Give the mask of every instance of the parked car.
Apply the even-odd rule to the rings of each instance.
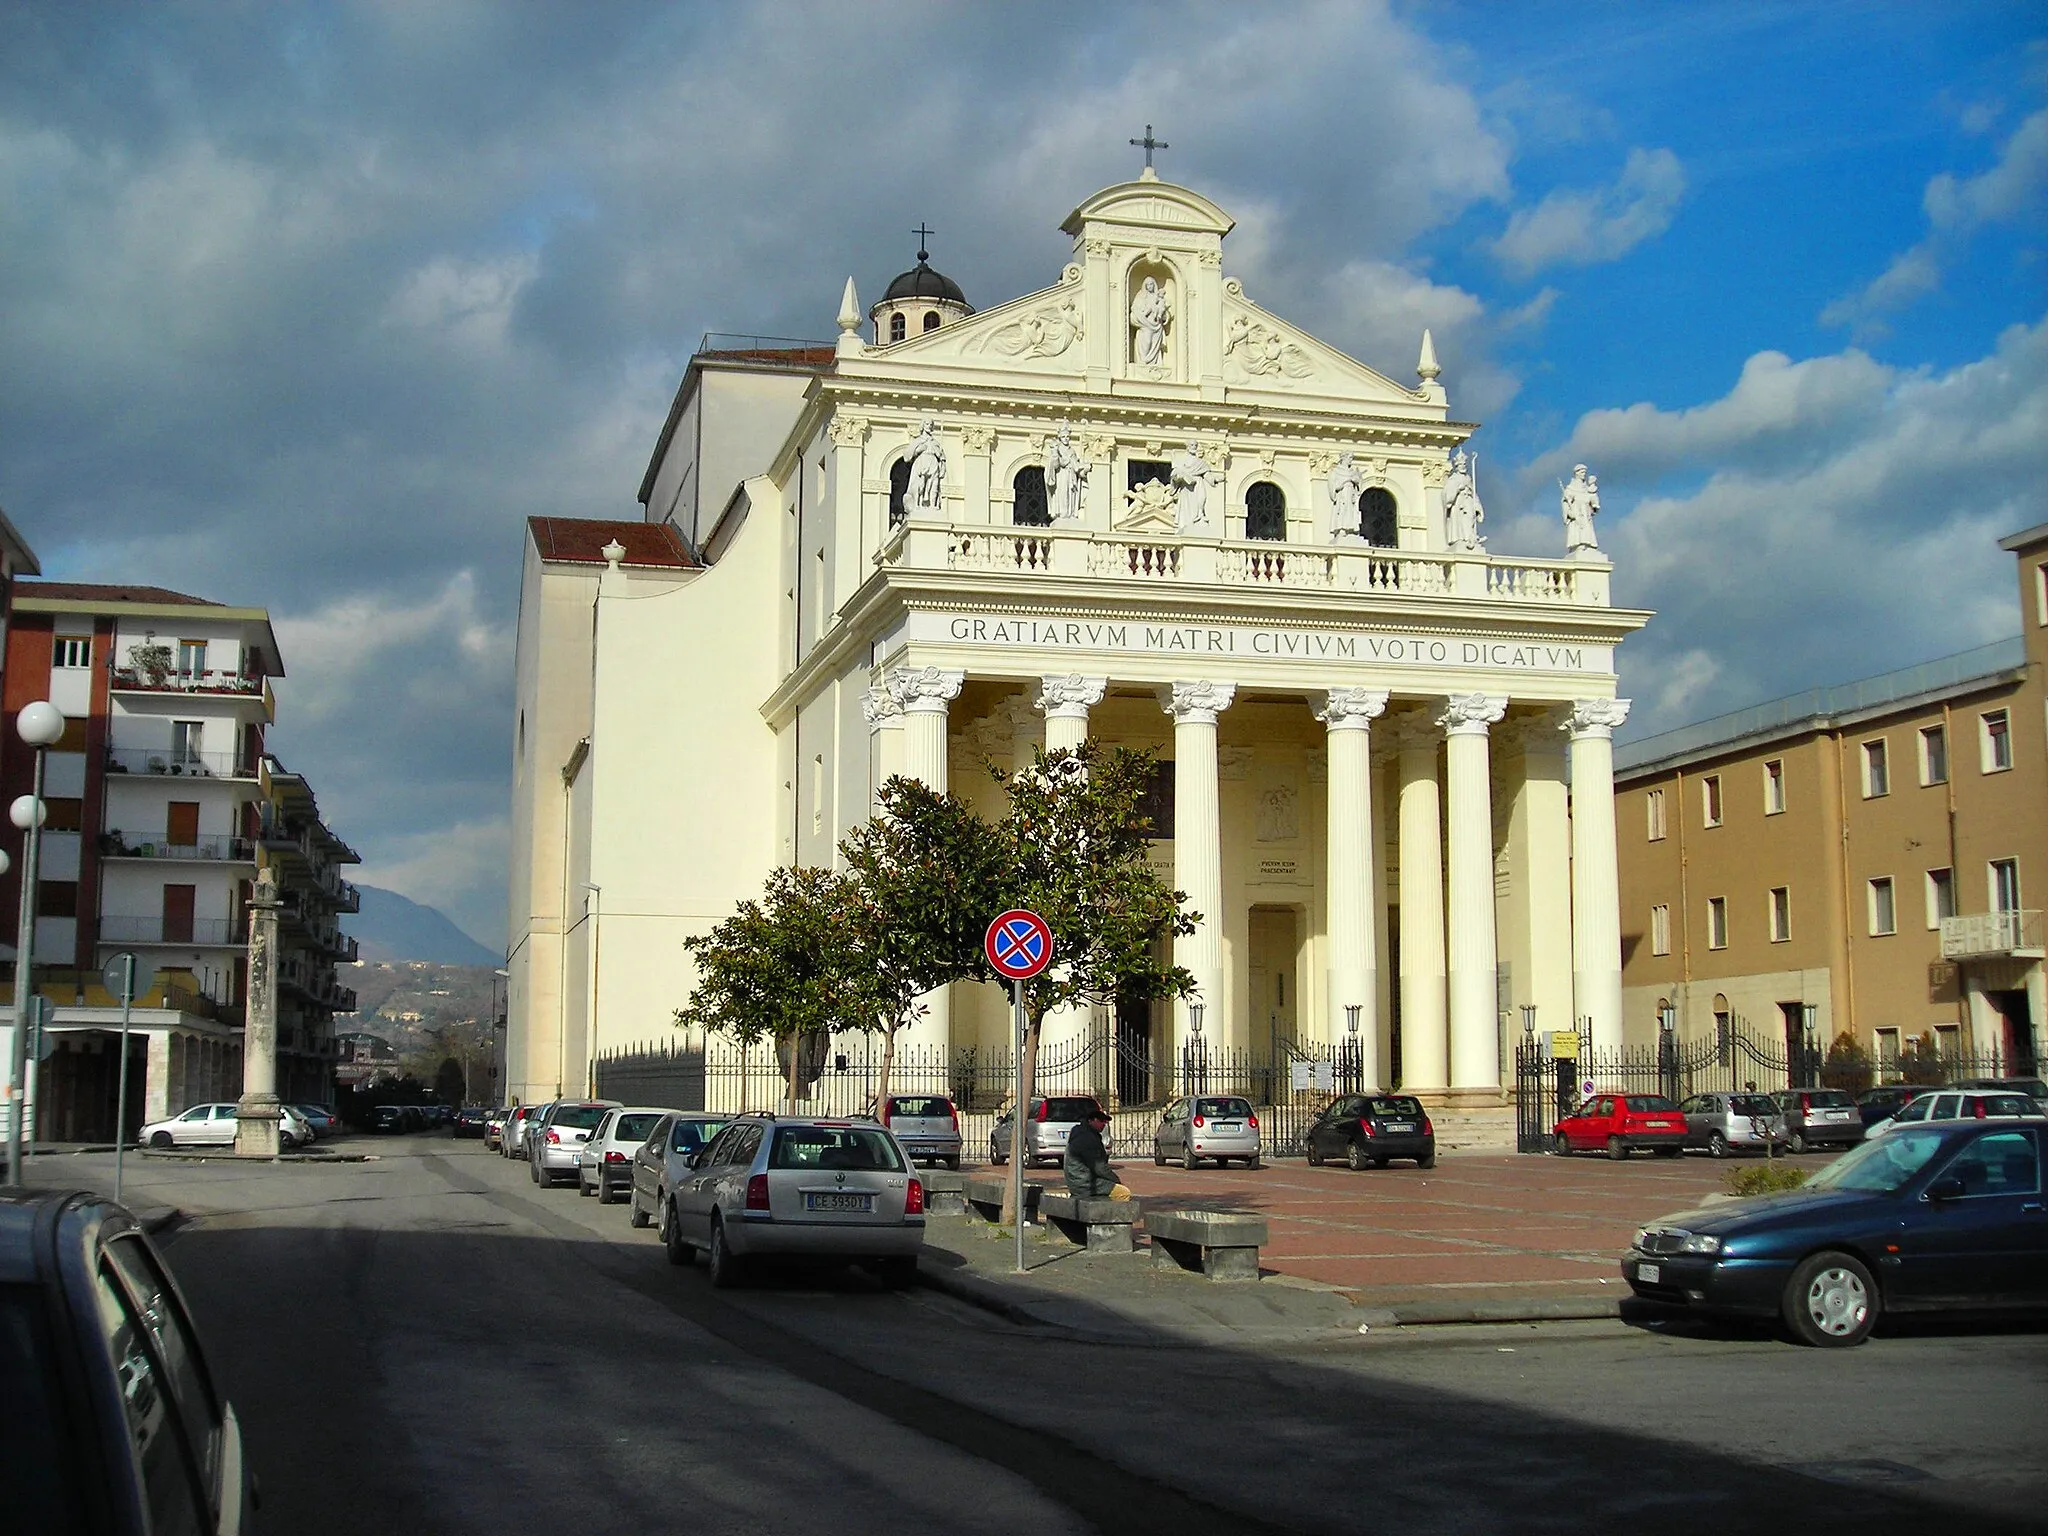
[[[2018,1076],[2001,1078],[1980,1078],[1960,1081],[1951,1086],[1967,1089],[1983,1089],[2024,1093],[2048,1113],[2048,1082],[2037,1076]]]
[[[643,1143],[632,1155],[629,1220],[634,1227],[645,1227],[667,1209],[670,1195],[677,1180],[688,1171],[692,1161],[726,1125],[727,1117],[699,1112],[672,1112],[656,1125]]]
[[[1184,1168],[1195,1169],[1204,1158],[1213,1159],[1220,1167],[1237,1158],[1250,1170],[1261,1167],[1262,1143],[1257,1116],[1249,1101],[1236,1096],[1191,1096],[1169,1102],[1154,1133],[1153,1160],[1156,1166],[1165,1166],[1170,1158],[1178,1159]]]
[[[706,1253],[713,1286],[738,1284],[750,1262],[768,1257],[863,1261],[874,1265],[887,1284],[905,1285],[914,1278],[925,1225],[924,1187],[894,1136],[875,1123],[749,1116],[730,1123],[678,1182],[663,1219],[672,1259],[687,1264],[698,1250]]]
[[[340,1130],[340,1122],[332,1110],[319,1105],[299,1103],[289,1106],[297,1111],[308,1123],[316,1140],[324,1138]]]
[[[1687,1143],[1687,1122],[1678,1105],[1660,1094],[1598,1093],[1588,1098],[1575,1112],[1560,1119],[1553,1128],[1553,1147],[1558,1156],[1578,1151],[1605,1150],[1613,1160],[1625,1160],[1634,1150],[1647,1149],[1662,1157],[1677,1157]]]
[[[316,1134],[311,1124],[294,1105],[285,1104],[280,1106],[281,1125],[280,1130],[281,1144],[288,1149],[302,1148],[310,1145],[316,1140]]]
[[[529,1129],[526,1139],[530,1174],[533,1182],[546,1188],[561,1178],[577,1176],[577,1155],[592,1131],[603,1120],[606,1111],[621,1107],[616,1100],[562,1100],[549,1105],[542,1118]]]
[[[1867,1133],[1870,1127],[1891,1118],[1916,1097],[1930,1090],[1925,1085],[1904,1084],[1872,1087],[1854,1096],[1858,1112]]]
[[[1789,1194],[1732,1202],[1661,1218],[1638,1232],[1621,1270],[1636,1295],[1705,1312],[1780,1318],[1797,1340],[1814,1346],[1861,1344],[1886,1312],[2048,1310],[2048,1227],[2040,1216],[2044,1126],[2037,1121],[1968,1120],[1908,1125],[1862,1143]]]
[[[141,1126],[138,1139],[142,1144],[159,1149],[178,1147],[231,1146],[237,1140],[237,1104],[229,1102],[196,1105],[176,1116]],[[310,1126],[291,1106],[280,1106],[280,1137],[285,1146],[293,1148],[311,1143],[314,1135]]]
[[[1853,1145],[1864,1137],[1864,1128],[1861,1116],[1853,1099],[1845,1091],[1830,1089],[1794,1089],[1776,1094],[1775,1098],[1785,1118],[1791,1150],[1800,1153],[1819,1148]]]
[[[452,1134],[458,1139],[483,1137],[487,1111],[481,1106],[464,1106],[454,1116]]]
[[[1706,1150],[1714,1158],[1724,1158],[1736,1151],[1767,1151],[1788,1141],[1784,1118],[1775,1101],[1765,1094],[1716,1092],[1695,1095],[1679,1106],[1687,1121],[1687,1147]]]
[[[2038,1103],[2023,1093],[2004,1090],[1965,1089],[1939,1089],[1920,1094],[1891,1119],[1872,1126],[1866,1135],[1877,1138],[1908,1126],[1961,1120],[2043,1118],[2043,1112]]]
[[[486,1150],[502,1152],[503,1133],[506,1121],[510,1113],[508,1109],[500,1107],[488,1110],[485,1115],[483,1133],[484,1146]]]
[[[1093,1115],[1103,1114],[1097,1101],[1089,1096],[1057,1096],[1047,1098],[1035,1097],[1031,1100],[1025,1136],[1024,1165],[1057,1164],[1063,1159],[1067,1138],[1073,1128]],[[999,1166],[1007,1163],[1013,1138],[1012,1115],[1007,1110],[997,1121],[991,1132],[989,1157],[991,1163]]]
[[[525,1154],[524,1146],[526,1131],[542,1107],[537,1105],[517,1105],[509,1111],[501,1136],[501,1153],[508,1158],[522,1158]]]
[[[601,1204],[608,1204],[631,1187],[631,1157],[668,1112],[658,1107],[622,1107],[607,1111],[576,1152],[578,1195],[596,1194]]]
[[[876,1120],[896,1136],[899,1143],[913,1160],[944,1163],[949,1169],[958,1170],[963,1147],[958,1111],[952,1100],[942,1095],[906,1094],[890,1096],[880,1105]]]
[[[1309,1126],[1305,1136],[1307,1160],[1313,1167],[1341,1157],[1352,1170],[1383,1167],[1393,1158],[1413,1159],[1419,1168],[1433,1168],[1436,1158],[1433,1124],[1419,1100],[1403,1094],[1339,1095]]]
[[[15,1191],[0,1196],[0,1375],[10,1399],[8,1443],[0,1446],[0,1469],[9,1531],[92,1532],[97,1536],[144,1536],[150,1532],[246,1532],[254,1497],[236,1412],[220,1393],[197,1330],[168,1268],[127,1209],[90,1193]]]

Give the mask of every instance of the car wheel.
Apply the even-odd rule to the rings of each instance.
[[[1312,1136],[1305,1141],[1305,1153],[1307,1164],[1312,1167],[1323,1167],[1324,1159]]]
[[[1245,1166],[1248,1171],[1256,1171],[1262,1169],[1262,1158],[1258,1155],[1254,1155],[1246,1160]]]
[[[1878,1291],[1867,1268],[1850,1254],[1826,1251],[1809,1258],[1795,1269],[1782,1300],[1782,1313],[1787,1326],[1798,1341],[1815,1347],[1846,1347],[1862,1343],[1877,1323],[1881,1306]]]
[[[961,1159],[959,1155],[952,1155],[943,1160],[946,1168],[950,1171],[956,1172],[960,1169]]]
[[[915,1256],[882,1259],[876,1266],[876,1273],[882,1284],[889,1289],[907,1289],[915,1283],[918,1262]]]
[[[1572,1148],[1568,1138],[1564,1133],[1560,1132],[1554,1136],[1553,1148],[1554,1154],[1565,1158],[1572,1154]]]
[[[714,1217],[711,1229],[708,1269],[713,1288],[726,1289],[735,1287],[742,1279],[742,1262],[729,1248],[721,1219]]]
[[[1353,1171],[1362,1171],[1368,1166],[1369,1160],[1361,1147],[1354,1142],[1347,1146],[1346,1155],[1347,1166]]]
[[[649,1224],[650,1217],[641,1207],[636,1190],[629,1194],[630,1207],[629,1216],[629,1224],[636,1229],[645,1229]]]
[[[167,1149],[174,1145],[173,1138],[168,1132],[158,1131],[150,1137],[149,1144],[152,1148]]]
[[[1194,1152],[1191,1140],[1184,1144],[1182,1155],[1182,1165],[1184,1169],[1192,1171],[1199,1167],[1200,1160]]]
[[[579,1170],[577,1177],[577,1189],[579,1197],[587,1197],[593,1192]]]
[[[1621,1137],[1617,1135],[1608,1139],[1607,1148],[1609,1159],[1616,1161],[1622,1161],[1627,1160],[1631,1153],[1631,1149]]]
[[[1711,1157],[1718,1159],[1724,1159],[1728,1157],[1730,1152],[1729,1144],[1723,1134],[1717,1130],[1710,1134],[1707,1149]]]
[[[1156,1167],[1167,1167],[1168,1160],[1166,1155],[1159,1143],[1155,1140],[1153,1155],[1153,1162]]]
[[[1796,1154],[1804,1154],[1810,1150],[1809,1143],[1802,1132],[1794,1131],[1791,1136],[1789,1142],[1789,1149]]]
[[[991,1165],[1000,1167],[1006,1165],[1007,1159],[1000,1151],[996,1142],[992,1138],[989,1150],[989,1161]]]
[[[537,1163],[529,1159],[529,1169],[530,1181],[537,1186],[541,1182],[539,1170]]]
[[[1418,1169],[1433,1169],[1436,1164],[1436,1152],[1433,1150],[1418,1157],[1415,1162]]]
[[[612,1185],[601,1181],[596,1192],[598,1200],[601,1205],[608,1205],[617,1203],[617,1195]]]
[[[679,1267],[688,1267],[694,1262],[694,1250],[683,1239],[673,1200],[664,1205],[660,1233],[670,1264]]]

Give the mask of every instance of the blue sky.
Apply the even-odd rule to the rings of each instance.
[[[1455,412],[1476,421],[1492,548],[1514,554],[1557,549],[1555,478],[1583,458],[1600,474],[1618,598],[1659,612],[1622,660],[1635,733],[1960,649],[2017,629],[2015,583],[1996,536],[2048,518],[2048,27],[2039,4],[1042,4],[382,4],[0,6],[0,502],[60,578],[155,581],[274,612],[289,666],[274,742],[366,857],[365,878],[443,907],[488,944],[502,936],[511,644],[524,516],[625,516],[677,379],[704,330],[827,336],[846,274],[871,298],[912,256],[911,226],[930,221],[935,261],[984,305],[1051,283],[1065,257],[1065,212],[1138,164],[1125,140],[1157,124],[1163,173],[1211,195],[1240,219],[1225,260],[1257,299],[1396,377],[1410,377],[1421,327],[1434,329]]]

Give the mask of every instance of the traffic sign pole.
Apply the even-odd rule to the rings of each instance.
[[[985,953],[993,968],[1011,981],[1013,997],[1013,1037],[1015,1053],[1011,1158],[1012,1207],[1015,1215],[1015,1261],[1017,1273],[1025,1273],[1024,1227],[1025,1219],[1023,1168],[1027,1145],[1024,1059],[1026,1044],[1024,982],[1046,970],[1053,955],[1050,929],[1037,913],[1013,908],[993,919],[985,935]]]
[[[1013,1205],[1015,1213],[1015,1267],[1018,1274],[1026,1273],[1024,1233],[1026,1214],[1023,1191],[1023,1151],[1028,1133],[1025,1124],[1024,1088],[1025,1018],[1023,979],[1012,980],[1014,1038],[1015,1048],[1013,1101],[1017,1106],[1013,1118],[1012,1157]]]
[[[126,1136],[126,1120],[125,1116],[129,1069],[129,1038],[137,956],[132,952],[124,952],[119,958],[123,967],[122,1008],[118,1078],[114,1192],[117,1205],[123,1200],[123,1164]]]

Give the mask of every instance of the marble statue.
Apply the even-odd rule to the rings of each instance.
[[[1454,551],[1476,552],[1482,549],[1485,541],[1479,530],[1484,518],[1484,512],[1476,491],[1476,455],[1469,456],[1461,449],[1453,457],[1450,473],[1444,482],[1444,510],[1447,547]]]
[[[1158,366],[1164,363],[1165,335],[1171,316],[1169,301],[1156,278],[1147,276],[1131,306],[1130,319],[1134,332],[1132,349],[1134,361],[1144,366]]]
[[[1599,550],[1593,521],[1600,510],[1598,494],[1597,477],[1590,475],[1585,464],[1574,465],[1570,484],[1560,483],[1562,512],[1566,533],[1567,556],[1576,556],[1582,553],[1597,555]]]
[[[943,491],[947,457],[937,437],[937,422],[931,418],[921,422],[918,434],[909,445],[910,476],[904,499],[912,514],[938,515],[943,510]]]
[[[1343,536],[1359,536],[1361,532],[1361,513],[1362,477],[1351,452],[1347,451],[1339,454],[1328,477],[1328,496],[1332,533]]]
[[[1046,450],[1046,468],[1050,501],[1050,512],[1054,521],[1079,521],[1090,467],[1071,439],[1070,425],[1062,422],[1055,437],[1048,442]]]
[[[1214,472],[1194,441],[1189,441],[1183,453],[1174,460],[1170,471],[1172,488],[1175,494],[1175,518],[1177,529],[1185,532],[1208,523],[1208,499]]]

